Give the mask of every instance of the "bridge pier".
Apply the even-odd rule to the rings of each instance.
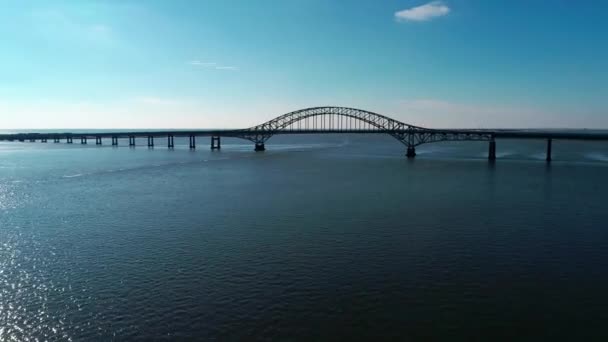
[[[154,147],[154,137],[152,136],[148,136],[148,147]]]
[[[54,143],[60,143],[60,138],[54,138]]]
[[[174,149],[174,136],[172,135],[168,135],[168,148],[172,149],[173,147]]]
[[[87,137],[81,137],[81,144],[87,144]]]
[[[408,146],[406,156],[409,158],[414,158],[416,155],[415,147],[413,146]]]
[[[96,145],[102,145],[102,138],[98,136],[96,138]]]
[[[493,140],[492,139],[489,143],[489,151],[488,158],[491,162],[492,161],[496,160],[496,142]]]
[[[221,143],[220,138],[218,135],[217,137],[213,136],[211,138],[211,150],[220,149],[221,147]]]
[[[255,143],[255,149],[254,149],[256,152],[265,151],[265,147],[264,143]]]
[[[551,162],[552,158],[552,139],[548,139],[547,141],[547,145],[546,160],[547,162]]]
[[[66,142],[69,144],[72,144],[73,142],[73,138],[71,136],[67,136],[66,138]]]
[[[135,147],[136,143],[135,142],[135,136],[129,136],[129,146],[131,147]]]
[[[117,136],[113,136],[111,137],[112,141],[112,146],[117,146],[118,144],[118,138]]]
[[[194,135],[190,135],[189,140],[189,148],[191,149],[195,149],[196,147],[196,137]]]
[[[41,141],[43,143],[47,143],[47,138],[42,138]]]
[[[33,142],[37,141],[35,140],[37,139],[31,139],[28,141]]]

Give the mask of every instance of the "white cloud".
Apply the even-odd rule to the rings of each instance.
[[[188,64],[195,66],[204,67],[214,67],[218,64],[214,62],[204,62],[196,60],[193,61],[190,61]]]
[[[93,25],[91,28],[92,31],[96,32],[105,33],[110,31],[110,29],[108,26],[101,24],[96,24],[98,25]]]
[[[218,70],[234,71],[238,71],[239,69],[238,67],[234,66],[226,66],[213,62],[203,62],[198,60],[194,60],[187,63],[189,64],[196,67],[200,67],[213,69]]]
[[[427,21],[439,17],[447,15],[450,11],[450,9],[444,2],[440,1],[433,1],[426,4],[419,6],[395,12],[395,17],[397,21]]]
[[[54,42],[61,41],[69,43],[91,43],[95,45],[102,45],[109,46],[116,45],[118,39],[111,27],[105,24],[93,21],[66,10],[53,9],[55,10],[44,10],[34,11],[30,13],[30,18],[35,32],[49,41]]]
[[[173,99],[164,98],[151,96],[144,96],[142,97],[138,97],[134,98],[134,102],[143,104],[156,105],[173,105],[178,104],[181,102],[180,101]]]
[[[215,69],[218,70],[225,70],[234,71],[238,71],[238,67],[234,66],[216,66]]]

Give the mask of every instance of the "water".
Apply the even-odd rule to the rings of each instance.
[[[487,163],[487,143],[445,143],[420,146],[416,160],[406,160],[404,147],[388,136],[274,137],[264,153],[253,153],[251,143],[224,138],[221,151],[209,152],[206,139],[198,139],[199,150],[189,151],[184,140],[174,151],[167,150],[159,140],[155,149],[139,146],[135,149],[58,144],[0,143],[0,340],[125,340],[129,339],[306,340],[366,339],[433,340],[557,339],[600,340],[607,338],[608,274],[608,143],[554,141],[554,161],[549,167],[544,161],[544,143],[531,141],[498,141],[497,163]]]

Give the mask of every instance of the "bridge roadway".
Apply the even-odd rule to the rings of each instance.
[[[174,148],[173,137],[190,137],[190,148],[194,149],[196,145],[196,137],[211,137],[211,149],[221,149],[220,137],[227,137],[242,138],[245,131],[240,129],[236,130],[224,129],[222,130],[178,130],[144,131],[96,132],[84,132],[72,133],[68,132],[0,134],[0,141],[37,141],[46,142],[52,140],[57,143],[65,139],[69,144],[75,139],[80,139],[81,144],[87,144],[89,139],[95,139],[97,145],[101,145],[104,138],[111,138],[113,145],[118,146],[118,139],[129,138],[129,146],[135,146],[135,138],[147,138],[149,147],[154,146],[154,138],[168,138],[168,148]],[[491,136],[490,142],[489,159],[494,160],[496,156],[496,150],[495,139],[534,139],[547,141],[547,161],[551,161],[552,140],[608,141],[608,133],[583,131],[579,132],[570,132],[550,130],[479,130],[475,129],[429,130],[412,130],[400,133],[431,134],[441,135],[445,134],[456,135],[487,135]],[[297,129],[293,130],[267,131],[259,130],[258,134],[270,134],[274,135],[281,134],[396,134],[395,130],[371,129]],[[256,151],[263,151],[265,147],[256,144]],[[407,156],[412,158],[415,154]]]
[[[556,139],[563,140],[581,140],[608,141],[608,132],[585,130],[576,132],[552,130],[495,130],[473,129],[431,129],[407,124],[373,112],[345,107],[312,107],[288,113],[256,126],[244,129],[186,130],[169,130],[97,132],[56,132],[0,134],[0,141],[38,141],[45,142],[52,140],[57,143],[64,139],[69,145],[76,138],[82,144],[87,144],[89,139],[95,139],[96,145],[102,145],[104,138],[110,138],[113,146],[117,146],[120,138],[129,138],[129,146],[136,146],[136,138],[147,138],[147,146],[154,147],[155,138],[166,137],[168,148],[174,148],[174,137],[189,137],[189,148],[196,148],[196,137],[211,137],[211,149],[220,149],[221,137],[230,137],[251,140],[255,145],[255,151],[265,151],[265,141],[278,134],[389,134],[407,147],[407,157],[415,157],[415,146],[427,143],[446,141],[489,141],[488,158],[493,161],[496,157],[496,139],[541,139],[547,141],[547,161],[551,160],[552,141]]]
[[[220,129],[216,130],[175,130],[141,131],[92,132],[56,132],[0,134],[0,141],[30,141],[59,139],[63,140],[68,138],[77,139],[85,138],[89,139],[102,138],[127,138],[131,137],[140,138],[154,137],[156,138],[173,136],[174,137],[208,137],[212,136],[241,138],[243,134],[249,132],[241,129]],[[401,131],[405,133],[466,134],[488,134],[500,139],[539,139],[608,141],[608,132],[597,132],[591,131],[571,132],[551,130],[495,130],[473,129],[438,129],[426,130],[419,130]],[[400,131],[376,129],[352,129],[348,130],[336,129],[295,129],[297,130],[265,131],[256,131],[260,134],[270,134],[274,135],[285,134],[390,134]]]

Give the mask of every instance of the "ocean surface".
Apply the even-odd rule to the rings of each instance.
[[[164,140],[156,140],[157,147],[149,150],[142,139],[136,148],[120,147],[72,144],[0,142],[0,341],[189,340],[342,340],[467,341],[563,339],[586,341],[608,339],[608,143],[553,141],[553,163],[544,162],[544,141],[498,140],[496,163],[487,162],[487,142],[438,143],[419,146],[415,160],[405,159],[405,147],[389,136],[326,135],[272,137],[263,153],[253,153],[253,143],[223,138],[221,151],[210,151],[208,138],[199,138],[197,151],[189,151],[186,141],[176,139],[176,150],[167,150]]]

